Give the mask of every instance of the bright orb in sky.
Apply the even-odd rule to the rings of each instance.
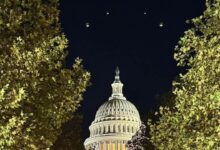
[[[88,22],[85,23],[86,28],[89,28],[90,27],[90,23]]]
[[[160,28],[164,27],[164,23],[162,22],[160,22],[159,25],[159,27],[162,27]]]
[[[108,11],[106,11],[106,15],[109,15],[111,13]]]

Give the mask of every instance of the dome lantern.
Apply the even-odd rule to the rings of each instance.
[[[118,67],[116,67],[115,74],[115,79],[114,83],[121,83],[120,78],[120,71]]]
[[[111,84],[112,88],[112,94],[110,98],[108,99],[111,100],[116,98],[119,99],[126,100],[126,99],[123,95],[123,83],[121,83],[120,78],[120,72],[118,66],[115,71],[115,79],[113,83]]]

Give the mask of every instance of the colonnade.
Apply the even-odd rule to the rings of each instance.
[[[138,128],[138,127],[133,125],[119,124],[106,124],[108,125],[104,124],[106,125],[100,125],[94,126],[90,129],[91,131],[90,130],[91,136],[92,136],[104,134],[111,133],[128,133],[133,134],[137,132]]]

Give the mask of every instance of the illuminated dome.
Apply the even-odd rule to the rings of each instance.
[[[90,137],[86,139],[84,143],[86,150],[93,149],[95,145],[97,150],[126,150],[125,144],[127,143],[136,132],[139,129],[141,122],[140,118],[139,113],[135,106],[124,97],[122,91],[123,84],[121,82],[119,76],[119,70],[117,67],[116,72],[116,74],[114,83],[112,85],[112,94],[108,101],[101,105],[96,114],[95,119],[92,123],[89,128],[90,132]]]
[[[95,121],[94,119],[93,123],[97,123],[99,122],[113,120],[118,121],[123,120],[130,121],[134,121],[139,122],[140,120],[139,114],[135,106],[130,102],[126,100],[120,99],[114,98],[116,99],[113,99],[104,103],[98,110],[96,114]]]

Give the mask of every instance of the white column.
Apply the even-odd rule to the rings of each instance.
[[[109,125],[106,125],[106,133],[110,132],[108,131],[109,129]]]
[[[110,131],[112,134],[113,130],[113,125],[110,125]]]

